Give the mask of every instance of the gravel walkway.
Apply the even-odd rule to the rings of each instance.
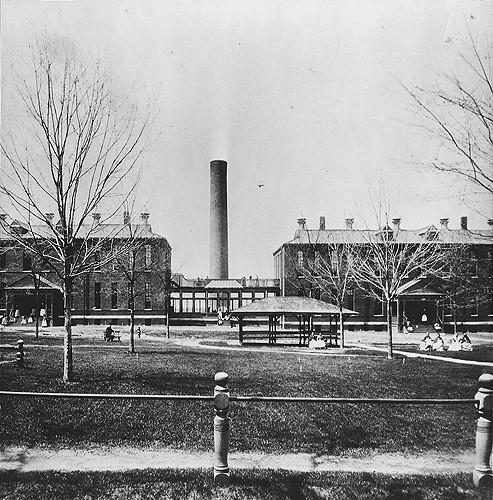
[[[66,449],[54,450],[39,448],[8,447],[0,450],[0,469],[15,470],[20,472],[35,471],[120,471],[137,469],[190,468],[213,468],[213,454],[203,452],[191,453],[171,449],[151,450],[132,448],[108,448],[81,450],[75,449]],[[389,454],[372,454],[362,457],[318,456],[306,453],[275,455],[256,453],[230,453],[228,462],[231,469],[280,469],[294,471],[317,471],[321,472],[334,471],[344,471],[395,474],[441,474],[473,471],[475,458],[473,450],[454,454],[423,453],[418,455]]]

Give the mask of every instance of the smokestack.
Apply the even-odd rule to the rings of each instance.
[[[319,230],[325,230],[326,226],[325,228],[325,216],[320,216]]]
[[[467,220],[467,216],[463,216],[462,218],[461,216],[461,229],[463,230],[467,230],[468,228]]]
[[[210,277],[213,279],[228,279],[229,275],[228,266],[228,231],[227,208],[227,162],[223,160],[215,160],[210,162]]]
[[[100,223],[101,214],[96,212],[92,213],[93,220],[93,224],[96,225]]]
[[[493,227],[493,219],[488,219],[488,220],[487,222],[490,227]]]
[[[397,231],[401,230],[400,229],[401,219],[399,218],[395,218],[391,220],[394,226],[394,230]]]
[[[304,218],[298,218],[297,220],[298,226],[298,230],[306,230],[306,219]]]
[[[441,228],[444,230],[448,230],[449,229],[448,227],[449,219],[447,218],[441,218],[440,221]]]
[[[353,225],[354,219],[352,218],[347,218],[345,219],[346,229],[351,230],[353,229]]]
[[[141,213],[140,216],[141,214],[141,219],[143,222],[143,223],[147,225],[148,223],[149,215],[151,214],[147,213]]]

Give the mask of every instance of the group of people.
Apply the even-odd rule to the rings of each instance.
[[[439,351],[443,351],[445,344],[439,332],[434,340],[428,332],[422,339],[419,345],[418,350],[425,351],[433,351],[431,350]]]
[[[417,350],[426,351],[445,351],[445,342],[438,331],[434,340],[428,332],[422,339]],[[448,351],[472,351],[473,349],[471,341],[467,334],[461,334],[457,332],[451,340],[448,346]]]
[[[404,315],[404,332],[406,333],[410,333],[414,332],[415,328],[411,320],[407,318]],[[442,331],[442,327],[440,322],[437,318],[433,325],[433,327],[436,333],[441,333]],[[425,313],[424,313],[421,319],[423,324],[426,324],[427,320],[427,317]]]
[[[19,309],[13,306],[11,310],[4,314],[1,319],[0,324],[4,327],[13,324],[21,323],[19,324],[22,326],[35,323],[36,313],[34,307],[29,315],[21,315]],[[49,320],[46,308],[42,306],[39,312],[39,316],[41,320],[41,326],[45,327],[49,326]]]

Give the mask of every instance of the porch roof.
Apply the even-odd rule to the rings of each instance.
[[[34,291],[35,289],[33,277],[32,275],[27,275],[14,282],[9,285],[5,286],[5,290],[16,290],[21,291],[30,290]],[[62,287],[50,281],[43,277],[38,275],[39,283],[40,283],[39,290],[56,290],[61,292],[63,291]]]
[[[444,295],[434,287],[428,283],[427,284],[423,278],[416,278],[400,286],[397,291],[397,296],[429,296],[438,297]]]

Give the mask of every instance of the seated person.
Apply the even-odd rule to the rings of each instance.
[[[421,341],[418,350],[429,351],[431,351],[433,347],[433,342],[428,332],[425,336]]]
[[[436,338],[434,342],[433,343],[433,350],[440,351],[444,351],[444,342],[439,333],[438,333]]]
[[[407,319],[404,326],[406,334],[407,333],[411,333],[415,330],[414,329],[410,321],[408,320]]]
[[[106,342],[113,341],[115,337],[114,332],[110,325],[109,324],[105,330],[104,339]]]
[[[437,333],[442,331],[442,328],[439,322],[437,320],[434,324],[434,328]]]
[[[471,341],[467,334],[463,334],[462,338],[460,341],[461,346],[461,350],[466,351],[472,351],[473,349]]]

